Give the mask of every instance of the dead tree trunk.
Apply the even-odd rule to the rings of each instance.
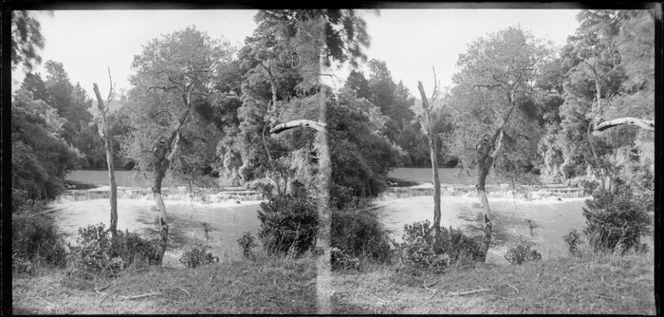
[[[100,111],[101,123],[99,127],[99,133],[103,140],[106,154],[107,166],[108,170],[111,195],[110,200],[111,210],[110,215],[111,215],[109,231],[110,230],[113,238],[117,237],[117,224],[118,220],[117,207],[117,187],[115,179],[113,159],[113,152],[112,137],[110,131],[109,123],[106,115],[109,109],[108,103],[112,101],[113,88],[112,81],[110,85],[109,95],[106,106],[104,104],[99,89],[96,83],[93,83],[93,88],[98,104],[98,110]],[[111,80],[110,73],[110,68],[109,71],[109,80]]]
[[[437,140],[434,128],[434,123],[431,117],[431,106],[428,101],[423,87],[422,83],[418,81],[418,87],[422,100],[422,106],[424,110],[424,124],[426,127],[426,135],[429,141],[430,157],[432,169],[432,179],[434,187],[433,199],[434,201],[434,215],[433,226],[436,239],[440,236],[441,209],[440,186],[440,182],[438,173],[437,154]],[[436,90],[434,87],[434,96]],[[432,97],[432,102],[434,101]]]

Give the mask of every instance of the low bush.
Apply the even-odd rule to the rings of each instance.
[[[292,253],[298,255],[314,247],[318,224],[315,200],[309,197],[301,183],[293,182],[292,194],[275,195],[270,198],[268,202],[260,203],[261,210],[258,211],[258,217],[261,222],[261,229],[258,235],[263,247],[268,254],[277,253]]]
[[[539,261],[542,257],[540,253],[532,248],[535,244],[535,243],[521,236],[517,243],[513,247],[509,248],[505,255],[505,259],[512,265],[521,265],[527,262]]]
[[[390,246],[388,235],[375,212],[367,210],[350,210],[348,211],[333,211],[331,217],[331,235],[332,245],[337,247],[347,254],[351,257],[356,257],[369,258],[376,261],[383,262],[390,262],[393,251]]]
[[[360,265],[359,258],[351,256],[343,250],[337,247],[333,247],[330,249],[331,253],[331,265],[333,270],[344,269],[359,269]]]
[[[79,228],[79,235],[75,246],[70,245],[70,259],[75,268],[82,269],[88,272],[99,274],[109,277],[114,277],[134,263],[155,263],[154,255],[155,253],[154,244],[141,238],[137,234],[128,232],[117,231],[117,236],[113,238],[110,230],[106,230],[103,222],[96,225],[90,225],[84,228]]]
[[[219,262],[219,258],[213,255],[207,251],[209,246],[205,244],[201,241],[197,241],[194,246],[185,251],[179,259],[180,262],[184,264],[188,268],[195,268],[201,266],[208,265],[215,262]]]
[[[34,265],[39,265],[43,264],[57,266],[62,266],[66,264],[66,258],[67,254],[64,240],[54,224],[54,221],[48,216],[30,211],[24,211],[22,212],[12,213],[12,267],[15,272],[31,272]]]
[[[440,238],[436,240],[434,230],[429,221],[423,221],[404,225],[403,243],[398,246],[405,254],[404,260],[406,265],[439,273],[443,272],[449,265],[460,264],[481,260],[482,256],[479,243],[471,238],[464,235],[460,230],[456,230],[451,227],[448,229],[441,227]]]
[[[615,180],[611,191],[601,190],[595,190],[592,199],[586,200],[587,208],[583,207],[583,214],[586,219],[586,225],[583,231],[591,247],[596,251],[607,251],[612,252],[616,251],[625,252],[631,249],[642,249],[643,245],[640,241],[641,236],[651,233],[651,220],[645,205],[638,201],[630,186],[626,186],[619,180]]]
[[[243,256],[247,257],[248,258],[249,257],[253,254],[253,250],[257,245],[253,236],[250,232],[246,231],[242,235],[237,241],[239,245],[243,252]]]
[[[585,242],[582,239],[582,235],[575,229],[577,228],[572,228],[563,238],[564,241],[568,247],[569,252],[574,255],[576,255],[579,251],[579,246]]]

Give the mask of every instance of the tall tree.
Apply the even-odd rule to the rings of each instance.
[[[455,121],[455,128],[452,138],[452,146],[462,161],[464,167],[477,166],[477,179],[476,190],[483,209],[484,219],[484,235],[482,243],[482,250],[485,260],[490,245],[493,225],[489,203],[486,194],[486,179],[494,164],[501,169],[508,165],[514,168],[523,165],[535,155],[540,132],[535,110],[538,106],[532,100],[534,80],[540,64],[548,54],[545,46],[530,34],[517,27],[510,27],[504,30],[492,33],[471,43],[467,52],[461,55],[457,64],[461,70],[453,79],[456,85],[452,90],[449,99],[450,109]],[[497,162],[500,154],[503,162]]]
[[[166,250],[168,238],[168,226],[166,209],[162,196],[162,182],[169,168],[181,174],[187,171],[192,172],[179,149],[195,142],[209,143],[205,139],[197,140],[205,135],[199,135],[192,124],[188,126],[188,122],[194,121],[195,105],[205,101],[214,93],[212,82],[219,64],[230,61],[232,51],[228,43],[211,39],[208,35],[191,26],[153,40],[144,45],[141,55],[136,55],[132,65],[136,73],[129,78],[133,87],[128,94],[134,112],[131,117],[133,129],[124,147],[127,155],[137,162],[136,169],[152,172],[154,178],[152,190],[154,200],[159,212],[160,242],[155,254],[156,261],[160,263]]]
[[[45,83],[46,88],[48,92],[48,98],[47,103],[57,110],[59,115],[66,119],[62,134],[64,140],[73,146],[76,146],[78,136],[83,128],[91,121],[92,117],[88,109],[91,108],[92,102],[78,83],[75,86],[71,83],[63,64],[61,63],[49,60],[45,65],[47,72],[47,77]]]

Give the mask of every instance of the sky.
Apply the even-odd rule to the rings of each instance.
[[[240,47],[245,37],[251,35],[256,26],[253,17],[257,10],[55,10],[52,15],[45,12],[38,12],[46,47],[41,53],[43,62],[52,60],[63,63],[72,83],[79,83],[92,96],[92,83],[97,82],[104,96],[108,85],[108,66],[119,91],[129,88],[128,76],[132,73],[131,66],[134,56],[141,53],[143,44],[162,35],[194,25],[200,30],[205,31],[213,38],[223,37]],[[362,11],[371,40],[371,47],[365,51],[369,58],[385,61],[395,82],[402,81],[413,95],[417,94],[417,82],[422,81],[426,91],[432,91],[432,65],[436,68],[437,77],[443,88],[451,85],[451,77],[457,70],[455,66],[460,54],[465,52],[470,42],[488,34],[516,25],[540,38],[548,39],[559,45],[564,44],[568,35],[573,35],[578,25],[575,15],[580,11],[571,9],[547,10],[521,9],[382,9],[378,15],[370,11]],[[345,67],[334,72],[338,79],[332,82],[339,89],[350,70]],[[19,66],[13,74],[13,90],[18,87],[24,76],[23,69]],[[44,64],[36,69],[45,78]]]

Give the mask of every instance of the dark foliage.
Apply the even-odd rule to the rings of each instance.
[[[356,257],[360,257],[375,260],[381,262],[389,262],[392,256],[392,252],[388,236],[380,220],[375,212],[366,210],[350,210],[346,211],[334,211],[332,214],[332,245],[351,258]]]
[[[293,252],[296,254],[300,254],[308,250],[314,246],[318,224],[316,209],[316,205],[313,199],[309,197],[305,189],[301,183],[294,182],[292,193],[272,196],[268,202],[261,203],[261,210],[258,211],[258,217],[261,222],[261,229],[258,236],[262,243],[263,247],[268,254]]]
[[[257,246],[257,245],[253,236],[250,232],[244,232],[242,236],[237,240],[238,244],[242,250],[243,252],[243,256],[248,257],[250,257],[253,253],[253,248]]]
[[[58,266],[63,266],[66,262],[66,252],[64,240],[57,230],[53,220],[47,216],[38,212],[43,208],[39,203],[35,204],[29,203],[24,200],[24,204],[17,203],[24,195],[20,195],[20,192],[14,191],[20,198],[12,197],[14,201],[13,209],[19,208],[21,212],[12,212],[12,267],[15,272],[32,271],[33,264],[44,264]]]
[[[586,200],[587,208],[583,208],[583,214],[586,219],[586,225],[583,231],[594,250],[599,251],[613,251],[617,249],[623,252],[633,249],[641,249],[640,237],[651,232],[651,219],[644,205],[636,200],[632,188],[624,184],[619,180],[614,180],[612,191],[600,190],[595,191],[592,199]]]
[[[143,239],[134,233],[118,231],[117,236],[113,238],[110,230],[105,230],[103,222],[96,225],[90,225],[85,228],[79,228],[79,233],[76,246],[70,246],[70,256],[75,268],[89,272],[99,274],[110,277],[114,277],[134,263],[137,265],[149,263],[154,263],[154,257],[155,251],[154,244],[149,241]]]
[[[580,233],[574,228],[573,227],[563,238],[564,241],[568,247],[569,252],[572,254],[576,254],[579,250],[579,245],[584,243],[583,242],[582,237]]]
[[[471,238],[464,235],[461,231],[451,228],[447,229],[442,226],[439,240],[434,239],[434,230],[429,221],[427,220],[421,222],[417,222],[410,225],[406,224],[404,228],[403,242],[400,247],[404,253],[404,259],[406,266],[433,271],[435,273],[441,273],[450,265],[467,263],[480,260],[482,256],[479,243]]]
[[[513,265],[522,265],[523,263],[537,261],[541,260],[542,257],[540,253],[533,249],[534,244],[533,242],[522,237],[514,246],[509,249],[505,255],[506,260]]]

